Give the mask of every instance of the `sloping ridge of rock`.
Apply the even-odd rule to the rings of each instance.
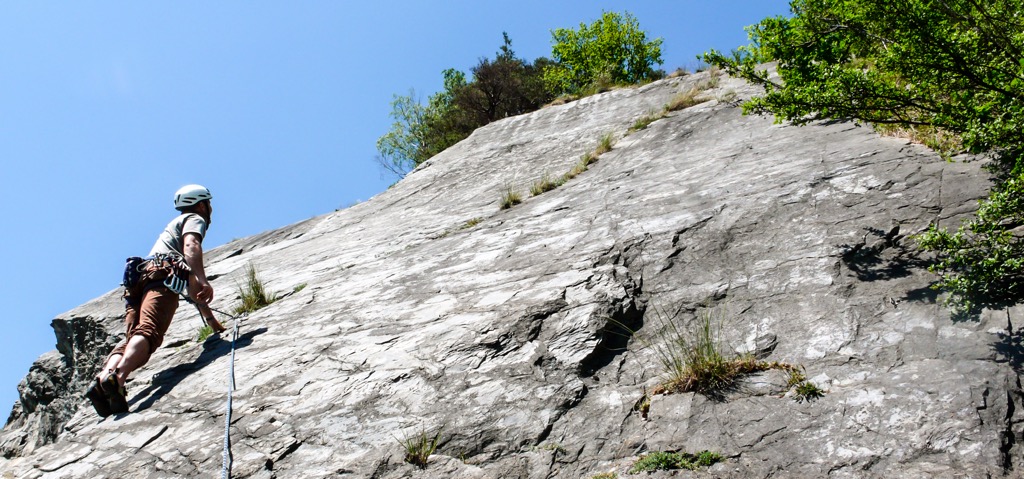
[[[668,114],[640,131],[626,133],[638,118],[661,110],[674,96],[710,79],[705,72],[606,93],[486,125],[366,203],[216,248],[206,258],[222,311],[233,307],[235,285],[250,262],[281,299],[241,321],[234,365],[236,381],[230,430],[233,478],[322,477],[581,478],[612,471],[625,479],[631,462],[646,451],[715,451],[726,459],[704,471],[677,473],[689,477],[986,477],[1018,474],[1021,470],[1020,309],[986,311],[977,321],[955,322],[928,286],[934,281],[910,236],[935,222],[952,227],[973,210],[988,186],[979,161],[946,163],[924,148],[845,121],[798,127],[773,124],[769,118],[743,116],[735,101],[757,93],[751,86],[726,76],[704,94],[710,101]],[[59,351],[42,356],[20,386],[21,398],[0,437],[2,477],[207,477],[221,473],[230,344],[224,337],[195,342],[196,313],[183,303],[165,344],[129,384],[131,414],[99,419],[81,396],[84,386],[122,327],[118,290],[54,319]],[[692,325],[702,314],[713,314],[726,349],[802,366],[823,397],[797,402],[780,371],[753,374],[722,395],[650,394],[662,374],[656,353],[666,321]],[[533,182],[567,172],[609,132],[617,143],[584,173],[537,197],[526,192]],[[401,442],[441,432],[441,443],[424,470],[404,462]],[[523,203],[503,211],[497,206],[506,187],[523,192]]]

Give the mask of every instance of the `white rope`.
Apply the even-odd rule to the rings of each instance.
[[[230,476],[230,472],[232,464],[232,459],[230,447],[230,426],[231,420],[233,391],[235,390],[234,368],[235,354],[235,343],[238,336],[238,318],[235,318],[233,327],[231,349],[231,354],[228,373],[229,378],[225,420],[224,441],[222,479],[228,479]]]

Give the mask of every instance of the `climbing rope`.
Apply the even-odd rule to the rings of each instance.
[[[230,433],[233,393],[236,388],[234,374],[234,370],[236,343],[238,337],[239,321],[241,317],[229,314],[211,307],[210,310],[231,318],[233,320],[231,346],[231,353],[228,368],[228,388],[226,406],[222,461],[222,468],[221,479],[229,479],[232,463]],[[182,297],[188,302],[194,305],[199,313],[200,319],[205,322],[202,311],[197,303],[187,296],[182,294]]]
[[[230,472],[232,464],[232,460],[230,446],[230,426],[231,420],[233,392],[235,389],[234,368],[235,354],[235,345],[238,335],[238,326],[239,318],[235,317],[233,320],[231,354],[229,365],[229,383],[227,398],[224,439],[223,460],[222,479],[226,479],[230,477]]]

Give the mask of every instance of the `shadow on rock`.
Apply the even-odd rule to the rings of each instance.
[[[999,339],[993,343],[993,349],[999,354],[1000,358],[997,362],[1003,362],[1008,364],[1019,374],[1024,372],[1024,330],[1019,329],[1009,334],[1001,335]]]
[[[862,281],[869,281],[888,280],[910,276],[914,270],[926,269],[929,263],[917,255],[917,251],[909,248],[900,241],[899,226],[895,226],[888,231],[884,231],[876,228],[865,228],[866,233],[863,241],[854,245],[846,244],[840,245],[843,251],[841,257],[844,264]]]
[[[193,363],[181,364],[158,373],[153,377],[152,384],[144,390],[135,395],[131,405],[135,405],[136,412],[148,409],[153,404],[168,393],[179,383],[192,372],[202,369],[217,359],[230,354],[231,350],[231,341],[227,339],[209,340],[203,343],[203,351]],[[240,335],[235,342],[235,349],[241,349],[252,343],[253,338],[269,330],[264,327]]]

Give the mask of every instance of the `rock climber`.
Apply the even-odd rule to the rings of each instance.
[[[202,241],[211,222],[212,208],[210,190],[200,185],[192,184],[180,188],[174,195],[174,207],[181,213],[169,223],[156,241],[147,258],[128,258],[124,278],[126,314],[126,337],[110,353],[86,394],[96,411],[101,417],[128,412],[126,381],[131,373],[147,363],[153,353],[161,344],[178,305],[178,296],[186,291],[197,306],[205,322],[216,332],[222,332],[226,329],[215,317],[209,305],[215,293],[206,276],[203,263]]]

